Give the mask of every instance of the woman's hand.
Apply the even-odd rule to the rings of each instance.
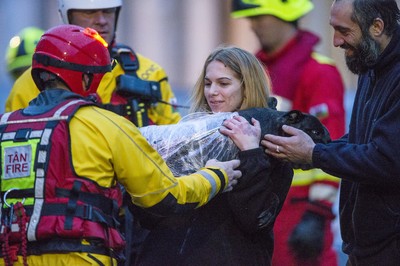
[[[261,129],[259,121],[253,118],[251,119],[252,125],[244,118],[241,116],[235,116],[232,118],[225,120],[220,128],[220,132],[225,135],[231,138],[235,144],[241,151],[253,149],[258,148],[260,145],[261,133]]]

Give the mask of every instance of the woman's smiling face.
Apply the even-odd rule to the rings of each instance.
[[[219,61],[213,61],[209,63],[206,69],[204,93],[205,98],[212,112],[232,112],[240,109],[243,99],[242,83],[240,79],[236,76],[232,69],[229,68]]]

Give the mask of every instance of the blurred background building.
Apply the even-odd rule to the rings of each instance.
[[[258,42],[249,27],[247,19],[231,19],[230,14],[231,0],[124,0],[118,24],[117,40],[130,45],[135,50],[159,63],[167,72],[172,86],[181,105],[188,105],[187,94],[194,84],[206,57],[215,47],[223,43],[228,44],[233,44],[253,52],[258,48]],[[0,66],[0,112],[4,112],[4,103],[12,84],[12,79],[6,72],[5,54],[10,38],[26,26],[36,26],[46,30],[61,23],[59,18],[57,0],[0,0],[0,52],[3,60]],[[351,106],[356,77],[347,70],[343,58],[343,51],[332,46],[332,30],[329,24],[329,12],[331,1],[314,0],[315,8],[301,22],[304,27],[320,35],[322,40],[318,51],[335,59],[344,79],[349,96],[348,101]],[[180,109],[181,113],[186,114],[186,109]]]

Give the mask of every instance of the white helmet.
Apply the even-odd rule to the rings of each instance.
[[[59,11],[62,21],[66,24],[70,24],[68,17],[68,11],[72,9],[83,9],[87,10],[94,9],[100,9],[117,8],[117,12],[116,21],[118,18],[118,14],[120,9],[122,5],[122,0],[58,0],[59,6]]]

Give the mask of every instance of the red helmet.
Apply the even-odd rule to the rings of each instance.
[[[50,29],[43,34],[36,47],[32,63],[32,76],[38,88],[43,91],[44,87],[42,78],[40,74],[44,71],[50,72],[56,75],[74,92],[84,96],[96,92],[98,86],[105,73],[111,71],[111,61],[106,42],[96,31],[90,28],[85,29],[79,26],[73,25],[60,25]],[[82,77],[84,73],[89,75],[90,81],[89,89],[85,89],[82,83]]]

